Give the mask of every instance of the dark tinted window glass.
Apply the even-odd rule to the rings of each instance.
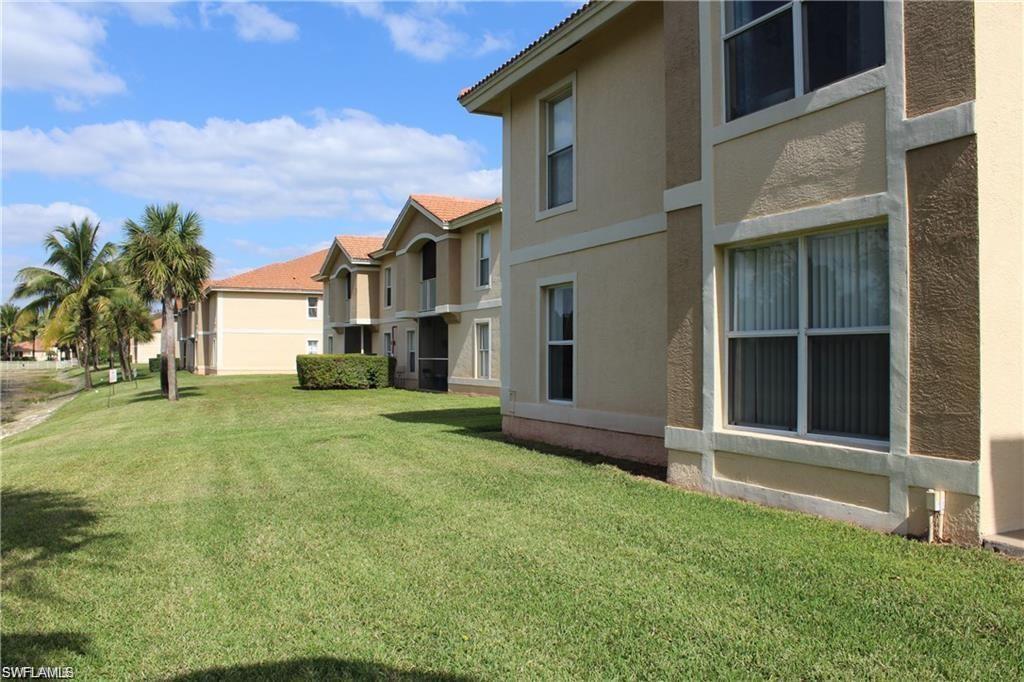
[[[738,1],[725,3],[726,21],[726,32],[731,31],[750,22],[759,17],[764,15],[785,4],[787,0],[736,0]]]
[[[573,149],[571,146],[548,156],[549,208],[560,206],[571,202],[573,198],[572,173]]]
[[[728,94],[728,116],[729,120],[766,108],[794,97],[793,48],[791,11],[786,11],[727,40],[725,44]]]
[[[808,399],[810,417],[809,430],[818,433],[888,439],[889,433],[889,334],[811,336],[808,340],[809,376]]]
[[[770,337],[766,338],[732,338],[729,343],[729,380],[730,386],[729,423],[738,425],[771,427],[795,430],[797,423],[797,350],[795,337]]]
[[[556,345],[548,347],[548,381],[549,399],[572,401],[573,349],[571,345]]]
[[[882,65],[885,61],[885,46],[882,2],[845,2],[817,1],[804,4],[805,61],[805,90],[811,91],[863,71]]]

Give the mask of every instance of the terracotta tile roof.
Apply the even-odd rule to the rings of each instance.
[[[206,287],[213,289],[233,288],[246,289],[264,289],[301,291],[322,289],[322,284],[314,279],[327,253],[326,249],[291,260],[271,264],[226,278],[210,281]]]
[[[543,34],[507,60],[498,67],[471,86],[460,91],[458,97],[460,101],[472,92],[496,76],[514,63],[521,59],[549,37],[595,4],[595,0],[589,0]]]
[[[488,206],[501,203],[501,199],[471,199],[437,195],[416,194],[409,197],[444,223],[450,222]]]
[[[376,236],[364,236],[338,235],[336,238],[350,257],[354,259],[369,260],[372,252],[380,249],[384,241],[384,237]]]

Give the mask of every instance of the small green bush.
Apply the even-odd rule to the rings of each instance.
[[[300,387],[307,389],[357,389],[376,388],[392,386],[396,362],[395,357],[355,354],[318,355],[297,355],[297,371]]]
[[[161,368],[161,359],[162,355],[158,354],[155,358],[150,358],[148,361],[148,367],[150,372],[155,373],[159,373]],[[176,357],[176,370],[185,370],[185,363],[184,358]]]

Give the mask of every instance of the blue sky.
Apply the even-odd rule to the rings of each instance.
[[[486,197],[500,193],[500,120],[465,113],[454,98],[461,88],[470,85],[573,10],[569,2],[491,3],[5,3],[3,16],[3,298],[8,298],[17,268],[42,262],[41,238],[55,225],[86,216],[101,220],[107,240],[118,241],[123,219],[139,216],[145,203],[175,201],[204,215],[207,244],[217,256],[217,277],[316,250],[337,233],[385,234],[408,193],[427,192]]]

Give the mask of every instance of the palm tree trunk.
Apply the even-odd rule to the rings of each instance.
[[[91,362],[91,355],[92,351],[91,344],[91,321],[88,310],[86,307],[81,317],[82,331],[81,356],[80,361],[84,371],[84,388],[88,390],[93,387],[91,373],[92,369]]]
[[[166,397],[173,402],[178,399],[175,356],[176,334],[174,314],[174,298],[173,293],[169,288],[165,290],[163,301],[163,312],[164,318],[161,336],[163,351],[161,358],[162,381],[166,372]]]

